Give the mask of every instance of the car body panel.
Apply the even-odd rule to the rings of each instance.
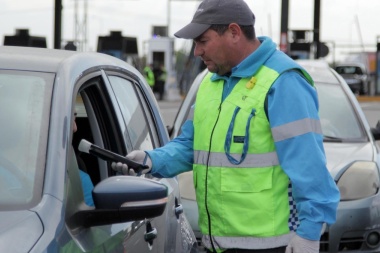
[[[85,105],[86,110],[78,120],[89,122],[92,128],[81,130],[91,134],[95,144],[110,148],[120,153],[130,152],[134,147],[130,142],[131,136],[121,130],[139,126],[123,124],[119,104],[124,101],[114,91],[116,84],[110,77],[115,76],[133,88],[133,96],[144,115],[136,114],[133,119],[144,121],[146,134],[150,139],[143,142],[158,147],[163,145],[169,141],[167,130],[162,120],[154,95],[141,74],[130,65],[114,57],[98,53],[82,53],[59,50],[2,46],[0,50],[0,72],[27,76],[33,72],[53,77],[51,94],[46,93],[48,103],[46,123],[47,131],[41,135],[45,136],[42,140],[45,152],[38,155],[42,162],[34,184],[34,201],[26,203],[26,207],[9,207],[17,210],[0,209],[0,252],[152,252],[196,252],[196,241],[186,217],[178,210],[182,206],[176,178],[160,179],[147,176],[142,180],[153,180],[167,187],[167,202],[162,214],[157,217],[95,226],[86,227],[75,221],[75,213],[96,214],[97,209],[84,204],[83,195],[77,161],[74,154],[74,135],[71,130],[74,109]],[[96,157],[86,158],[95,161],[99,167],[99,178],[94,181],[95,185],[113,174],[110,164]],[[147,233],[153,233],[156,229],[156,234],[149,243],[146,238]],[[82,99],[78,102],[79,93]]]
[[[370,143],[325,143],[324,145],[327,161],[327,167],[329,170],[331,175],[335,178],[339,173],[342,167],[346,166],[350,161],[361,160],[373,160],[375,151],[374,146]]]
[[[0,252],[29,252],[35,243],[43,233],[44,229],[38,216],[35,212],[27,210],[23,211],[10,211],[6,212],[1,215],[0,226]],[[24,240],[20,240],[21,237]]]

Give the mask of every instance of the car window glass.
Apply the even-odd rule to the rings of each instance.
[[[149,132],[149,127],[143,107],[140,103],[132,82],[123,78],[116,76],[109,76],[109,79],[114,92],[117,99],[118,105],[122,113],[123,119],[131,142],[134,149],[149,150],[153,149],[153,145],[150,130]]]
[[[41,190],[36,188],[41,186],[40,182],[42,179],[45,162],[45,158],[40,155],[46,153],[46,134],[48,126],[48,115],[50,108],[50,101],[52,86],[54,75],[48,74],[28,72],[0,71],[0,121],[2,125],[1,129],[0,138],[0,208],[3,209],[11,208],[16,209],[31,203],[34,195],[37,199],[41,196],[35,192]]]
[[[363,72],[361,68],[360,67],[352,66],[338,66],[336,69],[336,71],[340,74],[344,74],[351,75],[355,74],[359,75],[363,75]]]
[[[323,134],[326,136],[341,138],[348,140],[351,139],[363,138],[365,135],[363,131],[353,107],[343,89],[338,85],[331,84],[317,83],[316,85],[317,87],[319,100],[320,110],[320,115],[322,127]]]
[[[361,69],[362,68],[356,67],[355,74],[362,75],[363,73]]]
[[[121,136],[121,131],[114,118],[115,114],[115,108],[112,106],[108,91],[105,87],[102,77],[95,75],[91,75],[93,78],[87,77],[85,82],[79,90],[79,94],[77,94],[75,104],[75,111],[77,112],[76,121],[77,130],[73,135],[73,144],[81,170],[87,172],[95,185],[101,180],[102,180],[113,174],[113,170],[108,165],[106,161],[89,154],[78,152],[78,146],[81,140],[84,139],[98,146],[123,155],[126,153],[124,142]]]
[[[151,109],[148,104],[149,104],[147,100],[146,100],[142,90],[138,87],[136,89],[138,94],[139,94],[140,101],[142,105],[144,111],[148,126],[150,126],[150,133],[152,141],[153,147],[156,148],[161,146],[160,143],[158,134],[157,129],[153,126],[156,126],[156,123],[154,119],[152,114]]]

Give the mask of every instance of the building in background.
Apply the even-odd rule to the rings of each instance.
[[[97,52],[108,54],[123,60],[136,67],[138,67],[138,52],[137,37],[130,37],[122,36],[122,31],[111,31],[109,36],[98,36]]]
[[[46,37],[35,36],[31,36],[29,33],[29,29],[16,29],[16,31],[15,35],[8,35],[4,36],[4,42],[3,44],[7,46],[19,46],[32,47],[47,48]]]

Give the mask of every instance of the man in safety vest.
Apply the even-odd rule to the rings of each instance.
[[[165,68],[163,64],[159,64],[161,65],[157,65],[157,67],[153,68],[153,71],[155,79],[155,84],[154,91],[158,93],[158,98],[159,100],[163,100],[165,91],[165,86],[167,75],[166,69]]]
[[[180,135],[163,147],[148,151],[133,150],[127,157],[150,166],[144,172],[159,177],[171,177],[192,169],[199,214],[198,224],[203,235],[202,241],[208,252],[248,252],[319,253],[319,241],[324,224],[333,224],[336,219],[336,213],[339,200],[339,191],[327,168],[318,109],[318,100],[313,81],[307,72],[294,61],[276,48],[276,44],[269,37],[256,37],[254,28],[255,16],[243,0],[205,0],[200,3],[190,24],[175,33],[176,37],[195,40],[194,54],[202,59],[210,73],[203,79],[197,94],[193,117],[185,122]],[[122,164],[115,164],[111,167],[126,174],[134,174],[133,170]]]
[[[152,88],[152,90],[155,84],[155,78],[154,73],[152,69],[153,64],[150,64],[143,69],[143,74],[149,85]]]

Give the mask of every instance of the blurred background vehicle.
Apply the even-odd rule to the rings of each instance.
[[[0,252],[109,252],[148,253],[177,252],[190,253],[197,252],[196,239],[184,214],[179,193],[178,181],[174,178],[158,179],[148,175],[137,177],[121,176],[111,169],[110,162],[78,151],[78,143],[83,139],[118,154],[124,155],[135,149],[153,149],[163,145],[169,141],[167,130],[162,121],[154,94],[140,73],[130,65],[120,59],[99,53],[81,53],[70,51],[8,46],[0,46],[0,120],[3,125],[0,130]],[[93,191],[94,207],[85,204],[79,170],[86,170],[95,186]],[[74,134],[74,117],[79,130]]]
[[[324,61],[314,60],[297,60],[308,71],[313,78],[319,95],[320,116],[324,138],[324,146],[326,153],[328,169],[335,180],[341,192],[341,200],[339,205],[336,223],[326,229],[320,240],[320,252],[380,252],[380,218],[372,210],[380,210],[380,195],[379,190],[380,184],[379,167],[380,159],[379,148],[375,141],[379,139],[380,135],[372,133],[379,133],[380,129],[370,128],[366,118],[354,94],[343,78]],[[182,200],[186,214],[197,238],[200,242],[201,236],[197,222],[198,215],[192,171],[178,175]],[[190,107],[195,103],[195,96],[201,81],[208,72],[205,68],[194,81],[178,112],[173,125],[169,130],[171,139],[180,134],[180,128],[187,118]]]
[[[370,83],[370,76],[368,71],[365,65],[361,63],[357,62],[345,62],[347,63],[342,63],[335,66],[335,68],[336,72],[342,76],[345,80],[352,91],[354,93],[358,95],[366,95],[369,93]]]

